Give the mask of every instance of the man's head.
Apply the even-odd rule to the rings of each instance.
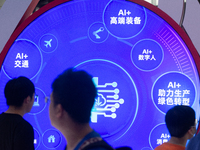
[[[191,107],[187,106],[180,105],[182,106],[176,106],[172,108],[166,113],[165,120],[167,127],[171,135],[171,136],[179,138],[183,137],[193,126],[195,128],[195,112]],[[195,129],[194,129],[194,132],[197,130]],[[194,133],[191,134],[196,134]]]
[[[53,81],[52,86],[52,94],[53,102],[54,106],[60,104],[62,107],[69,115],[74,122],[81,123],[88,123],[90,119],[91,110],[94,104],[95,99],[97,95],[97,90],[92,80],[92,78],[87,72],[80,70],[82,71],[77,71],[74,69],[70,68],[65,71],[61,74]],[[51,115],[50,113],[50,117],[51,119]]]
[[[35,92],[35,88],[33,83],[28,79],[28,78],[21,76],[17,78],[14,78],[10,80],[6,83],[6,85],[4,89],[4,93],[6,100],[7,105],[10,106],[21,107],[23,104],[24,100],[28,97],[32,98]]]

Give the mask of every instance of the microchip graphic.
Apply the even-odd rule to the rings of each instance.
[[[95,100],[95,104],[92,110],[91,122],[96,123],[98,122],[98,115],[102,115],[107,118],[111,118],[115,119],[117,116],[116,112],[120,107],[120,105],[124,104],[124,99],[119,96],[120,91],[117,87],[117,82],[107,83],[106,83],[103,85],[99,85],[98,82],[99,78],[98,77],[94,77],[93,80],[95,84],[98,89],[98,95],[96,99]],[[108,87],[114,88],[112,89],[108,89]]]

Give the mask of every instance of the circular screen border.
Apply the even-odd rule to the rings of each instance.
[[[144,1],[132,0],[127,0],[127,1],[135,3],[144,7],[148,9],[160,17],[168,23],[179,35],[190,51],[191,55],[193,58],[196,65],[197,70],[199,75],[200,75],[200,58],[198,53],[191,40],[185,31],[169,16],[164,12],[155,6],[149,3]],[[0,65],[2,66],[4,60],[9,50],[13,44],[14,42],[24,29],[30,24],[37,18],[41,15],[43,14],[54,7],[55,7],[66,2],[70,2],[70,0],[56,0],[46,5],[34,13],[30,16],[15,29],[15,30],[6,44],[3,50],[0,54]]]

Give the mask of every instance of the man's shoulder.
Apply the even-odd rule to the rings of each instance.
[[[153,150],[160,150],[164,148],[165,147],[163,144],[158,146]]]
[[[18,122],[19,122],[23,119],[20,115],[14,114],[5,113],[1,113],[0,116],[0,122],[3,124],[10,124],[8,123],[16,124],[14,123],[18,124]]]
[[[9,124],[13,124],[11,125],[14,126],[17,128],[21,128],[25,130],[27,129],[28,130],[33,129],[32,125],[21,116],[17,114],[13,114],[3,113],[1,114],[0,115],[0,122],[1,122],[7,125]]]
[[[170,150],[173,146],[174,148],[174,144],[168,143],[164,143],[160,145],[155,148],[154,150]]]
[[[85,150],[91,150],[95,149],[104,150],[114,150],[109,144],[100,137],[94,137],[90,139],[89,139],[84,142],[80,148],[80,149]],[[84,144],[85,142],[85,146]]]
[[[155,148],[155,150],[185,150],[185,147],[175,144],[170,143],[166,142],[168,143],[164,143]]]
[[[18,127],[22,128],[24,130],[29,130],[27,131],[32,130],[33,130],[33,128],[31,124],[23,118],[19,121],[21,122],[18,122]]]
[[[78,149],[81,150],[95,150],[93,149],[98,150],[113,150],[113,148],[105,141],[101,138],[100,134],[96,132],[94,130],[91,132],[83,138],[82,143]]]

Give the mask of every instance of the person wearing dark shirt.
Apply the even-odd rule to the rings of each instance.
[[[34,134],[33,127],[24,119],[23,118],[24,114],[30,112],[34,102],[35,93],[35,89],[34,85],[28,78],[21,76],[20,77],[12,79],[7,82],[5,87],[4,89],[4,93],[8,107],[7,111],[4,112],[0,114],[0,150],[34,150]]]

